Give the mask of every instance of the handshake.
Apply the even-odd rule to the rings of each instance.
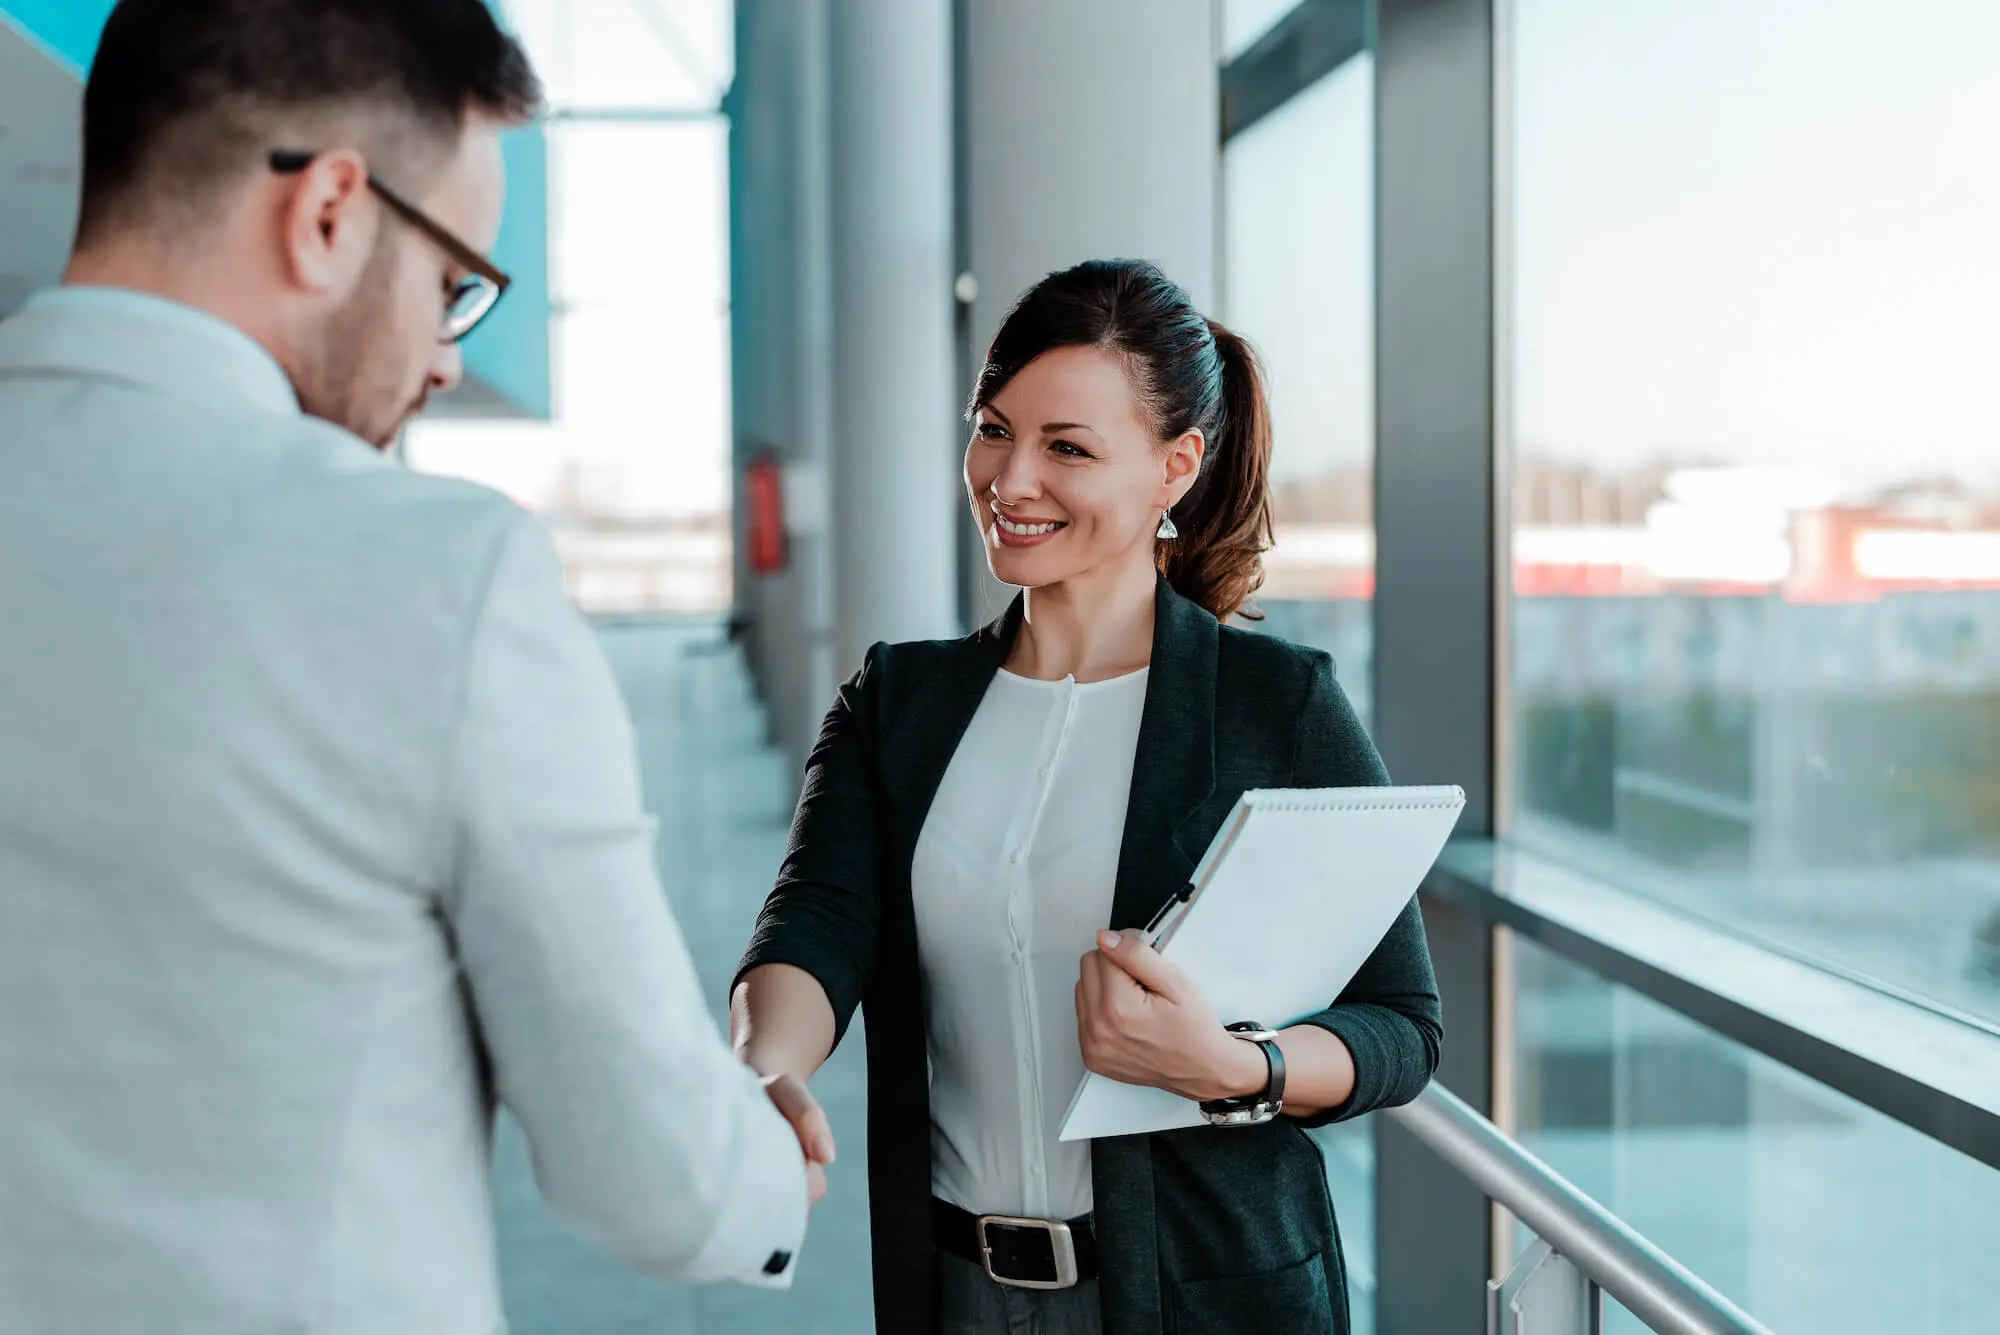
[[[816,1205],[826,1194],[829,1187],[825,1168],[835,1160],[834,1138],[825,1112],[810,1093],[804,1080],[792,1074],[781,1073],[763,1077],[761,1082],[768,1097],[793,1128],[805,1158],[809,1205]]]

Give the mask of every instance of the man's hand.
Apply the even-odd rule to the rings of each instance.
[[[797,1137],[806,1160],[810,1204],[817,1204],[826,1194],[828,1187],[825,1168],[835,1160],[835,1145],[829,1122],[823,1110],[810,1093],[804,1081],[792,1075],[782,1073],[762,1078],[763,1087],[775,1106],[791,1125]]]
[[[1266,1077],[1264,1058],[1256,1048],[1230,1037],[1199,990],[1183,971],[1159,955],[1136,932],[1100,933],[1100,948],[1082,957],[1076,995],[1078,1034],[1086,1068],[1124,1083],[1157,1087],[1199,1101],[1244,1095],[1261,1088]]]

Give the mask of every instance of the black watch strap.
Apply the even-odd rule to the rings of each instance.
[[[1276,1104],[1282,1104],[1286,1081],[1286,1069],[1284,1056],[1278,1043],[1273,1040],[1260,1040],[1257,1044],[1265,1054],[1269,1070],[1269,1079],[1263,1097],[1266,1101]]]
[[[1281,1109],[1286,1080],[1285,1059],[1273,1032],[1256,1022],[1239,1022],[1224,1026],[1228,1032],[1255,1044],[1264,1054],[1267,1065],[1267,1081],[1263,1090],[1253,1095],[1202,1102],[1198,1107],[1211,1122],[1223,1125],[1253,1125],[1270,1119]]]

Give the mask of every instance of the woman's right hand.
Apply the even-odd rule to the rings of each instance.
[[[731,1001],[731,1037],[737,1056],[758,1073],[768,1096],[793,1128],[805,1157],[812,1202],[816,1203],[826,1192],[825,1168],[835,1160],[834,1140],[828,1119],[807,1088],[805,1079],[824,1062],[834,1046],[835,1018],[824,988],[811,973],[790,964],[774,963],[753,968],[734,989]]]
[[[816,1204],[827,1192],[826,1166],[835,1161],[835,1145],[829,1120],[803,1081],[793,1074],[781,1073],[763,1078],[762,1085],[773,1104],[792,1126],[806,1160],[810,1204]]]

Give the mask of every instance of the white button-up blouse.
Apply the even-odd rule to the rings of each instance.
[[[942,1198],[972,1212],[1068,1219],[1092,1210],[1089,1143],[1058,1140],[1059,1123],[1084,1072],[1073,1007],[1079,960],[1109,921],[1148,675],[1145,670],[1102,682],[1044,681],[998,672],[947,769],[916,846],[912,871],[919,949],[926,991],[933,1128],[933,1191]]]

